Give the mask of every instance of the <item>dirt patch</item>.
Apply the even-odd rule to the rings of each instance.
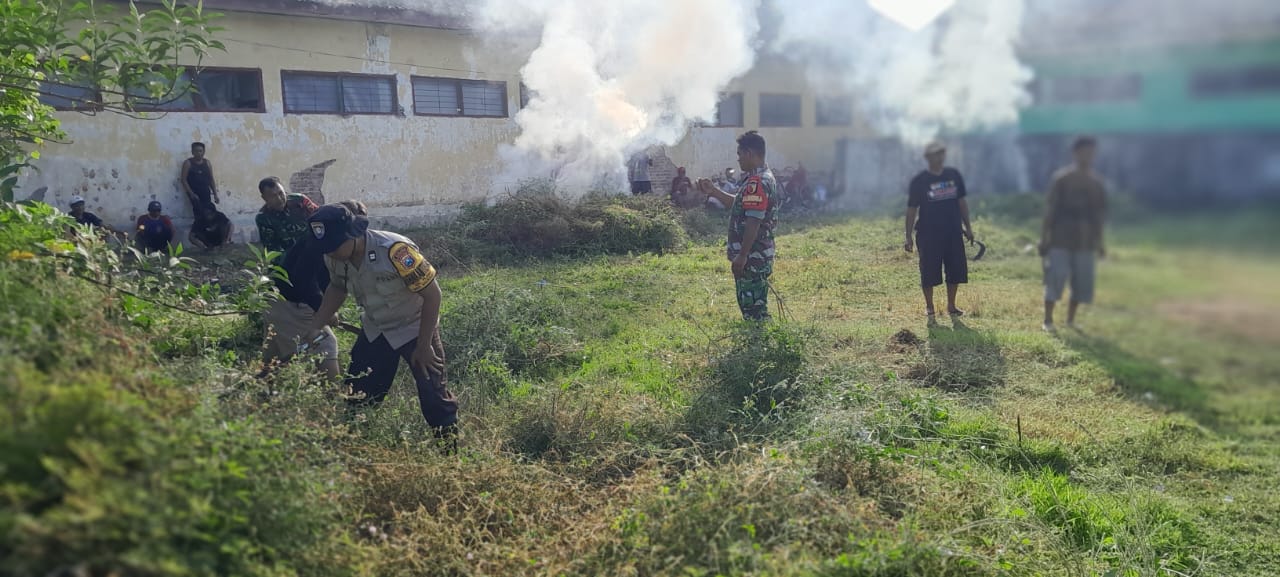
[[[917,346],[923,343],[924,341],[910,330],[906,329],[902,329],[892,336],[890,340],[891,345],[902,347],[913,346]]]
[[[1260,342],[1280,344],[1280,307],[1270,306],[1244,300],[1232,300],[1221,299],[1213,300],[1171,301],[1158,305],[1157,310],[1162,316],[1199,327],[1206,330],[1232,335]]]

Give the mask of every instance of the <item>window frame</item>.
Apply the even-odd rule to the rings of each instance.
[[[815,126],[819,127],[838,128],[843,128],[852,127],[855,121],[854,104],[854,95],[841,93],[843,94],[836,94],[816,95],[814,101],[814,114]],[[823,101],[829,102],[834,100],[840,100],[846,116],[845,121],[840,123],[824,122],[823,115],[824,108]]]
[[[761,92],[758,98],[758,125],[762,128],[799,128],[804,127],[803,100],[803,94],[799,93],[765,92]],[[794,97],[799,105],[797,116],[796,124],[766,124],[764,121],[764,102],[766,96],[779,96]]]
[[[411,95],[413,100],[413,112],[415,116],[450,118],[497,119],[507,119],[511,118],[509,97],[508,82],[500,80],[490,80],[466,79],[450,77],[411,75],[410,80]],[[416,96],[413,92],[415,88],[414,84],[418,80],[441,81],[453,83],[459,108],[457,113],[451,114],[446,113],[424,112],[419,112]],[[463,86],[467,83],[489,85],[501,85],[503,94],[501,115],[477,114],[467,114],[463,98]]]
[[[66,97],[51,95],[37,88],[37,98],[43,104],[52,108],[56,111],[81,112],[97,112],[103,110],[102,101],[102,92],[100,86],[83,86],[83,87],[68,83],[54,80],[52,83],[61,86],[91,89],[95,101],[86,103],[82,102],[71,106],[61,106],[44,103],[41,97],[46,96],[66,100],[71,100]],[[47,71],[45,73],[46,77],[53,75]],[[47,81],[38,81],[38,85],[42,82]]]
[[[376,74],[349,72],[315,71],[288,69],[282,69],[280,73],[281,83],[281,94],[282,112],[286,115],[322,115],[347,117],[352,116],[397,116],[400,110],[398,87],[398,79],[396,74]],[[335,112],[325,111],[302,111],[290,110],[288,106],[288,89],[285,81],[286,75],[294,75],[330,78],[337,78],[339,82],[339,105],[342,106],[341,96],[342,92],[341,79],[345,77],[352,77],[391,80],[391,103],[390,110],[386,112],[352,112],[341,110]]]
[[[714,122],[706,126],[713,127],[738,128],[745,127],[745,91],[734,91],[732,92],[724,92],[720,93],[716,105]],[[739,101],[740,118],[738,124],[727,124],[721,122],[721,109],[720,104],[725,100],[736,95]]]
[[[1146,90],[1146,79],[1143,74],[1135,72],[1114,74],[1078,74],[1058,75],[1035,79],[1030,86],[1035,106],[1080,106],[1130,104],[1143,101]],[[1082,90],[1077,94],[1090,94],[1089,98],[1061,98],[1056,84],[1065,80],[1090,83],[1088,91]],[[1099,96],[1098,84],[1105,81],[1132,83],[1134,87],[1133,93],[1120,97],[1114,97],[1107,95]]]
[[[1258,63],[1249,65],[1210,67],[1193,69],[1188,75],[1186,81],[1186,90],[1189,97],[1197,101],[1211,101],[1247,98],[1280,98],[1280,64],[1270,63]],[[1236,87],[1222,88],[1223,79],[1229,78],[1233,80],[1247,77],[1253,73],[1274,77],[1274,86],[1264,86],[1260,88],[1247,88],[1241,89]]]
[[[259,96],[257,109],[243,108],[203,108],[196,106],[188,108],[162,108],[130,103],[130,109],[137,112],[160,113],[236,113],[257,114],[266,113],[266,97],[262,68],[214,66],[204,66],[198,68],[186,67],[185,73],[190,75],[193,85],[198,87],[198,75],[204,71],[221,72],[238,72],[253,73],[257,81],[258,92]],[[204,102],[198,90],[191,93],[194,106],[198,100]]]

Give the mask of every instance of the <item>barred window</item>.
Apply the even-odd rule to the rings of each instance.
[[[1141,76],[1134,74],[1118,75],[1070,76],[1046,77],[1033,82],[1032,89],[1038,104],[1070,104],[1135,101],[1142,97],[1143,85]]]
[[[50,75],[47,80],[39,83],[39,102],[59,110],[84,110],[94,108],[100,101],[100,94],[89,79],[87,74],[73,72],[64,74]]]
[[[741,127],[744,123],[743,92],[723,93],[717,105],[715,123],[716,126],[734,127]]]
[[[140,111],[193,112],[265,112],[262,82],[261,69],[223,68],[202,68],[197,70],[188,69],[183,71],[172,86],[168,86],[168,80],[158,73],[144,75],[139,85],[129,90],[133,108]],[[159,95],[153,96],[152,87],[157,87]]]
[[[853,101],[849,95],[819,96],[815,101],[816,108],[815,113],[817,126],[851,126],[853,121]]]
[[[302,114],[394,114],[396,110],[396,81],[394,76],[335,73],[323,73],[282,71],[282,82],[285,113]]]
[[[761,93],[760,98],[760,126],[765,127],[797,127],[802,125],[801,118],[801,96],[797,94],[775,94]]]
[[[505,82],[497,82],[429,77],[412,77],[415,115],[489,117],[508,117],[507,87]]]
[[[1271,93],[1272,94],[1280,93],[1280,66],[1269,65],[1245,67],[1199,70],[1194,73],[1190,81],[1190,93],[1197,98],[1203,99],[1237,97]]]

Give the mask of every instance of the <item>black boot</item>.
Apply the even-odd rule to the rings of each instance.
[[[456,423],[455,424],[439,427],[434,427],[434,434],[436,445],[442,453],[447,456],[453,456],[457,454],[459,429]]]

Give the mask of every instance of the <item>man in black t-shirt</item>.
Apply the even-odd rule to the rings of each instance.
[[[233,226],[224,213],[214,210],[195,210],[195,217],[188,238],[193,245],[205,250],[210,250],[230,243],[230,237],[233,231]]]
[[[912,252],[914,246],[919,246],[919,266],[928,319],[932,322],[935,317],[933,289],[944,282],[944,267],[948,301],[948,313],[954,317],[964,314],[956,305],[956,297],[959,285],[967,282],[967,265],[964,240],[973,241],[973,236],[966,199],[967,193],[963,178],[957,169],[944,166],[946,149],[939,141],[927,145],[925,152],[928,168],[913,178],[909,187],[908,209],[906,214],[904,251]]]

